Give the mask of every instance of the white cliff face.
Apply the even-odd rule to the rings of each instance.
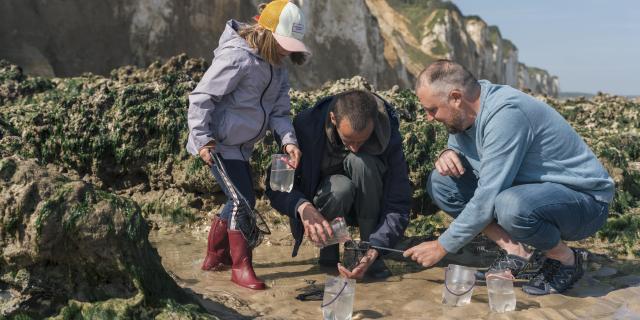
[[[290,66],[290,77],[293,88],[312,88],[332,80],[360,75],[380,89],[396,86],[412,89],[415,78],[424,67],[436,59],[447,58],[463,64],[478,77],[540,93],[556,95],[559,81],[543,70],[526,67],[518,61],[518,51],[511,42],[502,38],[497,28],[487,25],[480,17],[466,17],[452,4],[435,0],[420,2],[416,6],[427,6],[418,14],[397,9],[397,4],[410,3],[400,0],[294,0],[303,10],[307,19],[307,31],[304,41],[313,53],[309,62],[302,66]],[[109,0],[89,4],[79,0],[57,1],[23,0],[19,1],[0,1],[0,29],[7,32],[0,32],[0,57],[23,66],[28,73],[50,76],[67,76],[90,72],[105,74],[112,69],[126,64],[147,65],[157,59],[165,59],[184,52],[193,57],[202,57],[210,61],[226,21],[232,18],[247,22],[257,13],[257,3],[267,1],[197,0],[188,1],[164,0]]]
[[[557,77],[549,75],[545,70],[529,67],[521,63],[517,66],[519,70],[518,75],[518,87],[526,88],[535,93],[542,93],[556,97],[558,93],[559,82]]]
[[[415,48],[420,46],[419,42],[412,34],[408,26],[409,22],[405,17],[395,11],[383,0],[366,0],[366,4],[372,15],[377,18],[377,23],[380,29],[381,38],[384,48],[383,54],[385,60],[388,64],[389,68],[385,73],[392,74],[398,79],[397,84],[403,87],[412,87],[414,81],[415,75],[419,73],[422,67],[420,61],[422,57],[427,57],[421,51]]]
[[[462,64],[470,70],[476,77],[489,80],[495,83],[506,84],[522,89],[554,96],[558,94],[558,79],[549,75],[546,71],[539,69],[532,75],[530,69],[518,61],[518,50],[509,40],[503,39],[497,27],[489,26],[481,18],[474,16],[464,17],[454,5],[443,5],[430,10],[425,10],[425,16],[418,34],[403,31],[405,22],[399,19],[389,20],[393,15],[384,11],[389,10],[395,11],[393,7],[383,5],[388,2],[384,0],[368,0],[367,2],[373,15],[379,19],[381,25],[387,24],[396,26],[392,32],[402,34],[404,38],[414,38],[420,45],[407,50],[412,44],[409,40],[404,43],[395,42],[394,46],[404,46],[404,49],[397,49],[396,51],[405,53],[418,50],[422,55],[414,53],[407,59],[400,60],[412,60],[409,70],[414,78],[429,63],[435,59],[450,59]]]
[[[518,50],[514,45],[509,42],[511,45],[512,49],[508,52],[504,58],[505,74],[504,83],[515,87],[519,87],[518,82],[518,75],[519,71],[518,66],[519,66],[518,59]],[[557,91],[557,83],[555,86],[555,91]]]
[[[139,56],[145,56],[145,49],[154,48],[162,44],[165,36],[168,32],[173,24],[173,20],[177,18],[174,13],[172,0],[139,0],[141,1],[132,2],[130,7],[125,9],[131,12],[131,21],[129,29],[129,39],[131,48],[134,50],[134,55]]]
[[[357,75],[363,76],[373,85],[379,87],[389,87],[403,79],[403,72],[389,72],[397,67],[397,62],[385,60],[385,44],[380,31],[381,27],[371,15],[364,0],[324,0],[322,1],[297,1],[305,14],[307,25],[304,41],[311,51],[313,55],[307,64],[303,66],[292,66],[289,70],[294,86],[307,88],[340,78],[350,78]]]
[[[164,59],[185,52],[192,56],[210,60],[226,21],[231,18],[247,22],[256,12],[256,6],[248,1],[208,0],[179,1],[173,0],[111,0],[92,2],[78,0],[56,1],[23,0],[19,1],[0,1],[0,45],[0,56],[24,67],[27,74],[69,76],[89,72],[108,74],[112,69],[129,64],[145,66],[158,59]],[[45,57],[36,61],[29,57]]]

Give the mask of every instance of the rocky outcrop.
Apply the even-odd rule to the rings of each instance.
[[[188,59],[183,55],[169,59],[165,64],[153,64],[147,68],[123,67],[112,71],[109,77],[86,75],[81,77],[44,79],[24,75],[19,67],[0,60],[0,157],[19,155],[26,158],[36,158],[41,163],[52,163],[69,172],[74,172],[98,189],[112,192],[140,202],[145,217],[155,213],[179,223],[184,223],[219,205],[222,199],[208,169],[203,162],[187,154],[184,147],[187,132],[186,117],[186,99],[207,67],[203,59]],[[580,134],[604,164],[616,182],[616,197],[611,206],[612,213],[611,221],[619,221],[606,236],[614,239],[620,235],[630,243],[637,240],[637,227],[626,230],[624,226],[637,226],[638,217],[626,213],[640,206],[640,142],[638,138],[640,123],[640,104],[626,98],[598,95],[591,99],[559,100],[537,96],[556,108]],[[424,121],[424,113],[412,91],[395,87],[387,91],[377,91],[394,105],[399,117],[404,152],[413,189],[413,213],[430,213],[430,200],[425,191],[426,180],[433,167],[433,159],[446,146],[447,130],[437,123]],[[293,115],[326,96],[352,88],[376,90],[365,78],[356,77],[330,83],[313,91],[290,91]],[[260,195],[271,154],[278,151],[269,135],[256,146],[251,162],[256,179],[255,191]]]
[[[290,68],[293,88],[313,88],[327,81],[361,75],[378,88],[389,88],[395,84],[405,88],[411,88],[416,76],[427,63],[439,58],[453,59],[465,65],[479,77],[525,89],[555,96],[558,90],[558,80],[543,70],[522,66],[518,59],[518,49],[509,41],[502,38],[498,29],[488,25],[479,17],[462,15],[454,4],[438,0],[423,1],[395,0],[312,1],[296,0],[307,14],[308,29],[305,41],[315,54],[306,66]],[[233,17],[242,21],[250,21],[255,14],[257,1],[197,0],[186,3],[173,0],[144,0],[136,1],[112,0],[91,4],[80,1],[48,1],[25,0],[0,2],[0,56],[23,66],[28,73],[46,76],[69,76],[88,72],[106,74],[113,68],[130,64],[145,66],[157,59],[166,59],[181,52],[210,60],[226,20]]]
[[[100,189],[112,191],[141,202],[143,213],[160,215],[174,221],[191,221],[221,203],[216,194],[219,190],[203,162],[187,154],[184,147],[187,132],[186,117],[186,98],[206,69],[206,62],[201,59],[188,59],[184,55],[170,58],[165,64],[153,64],[147,68],[123,67],[112,71],[110,77],[92,76],[47,79],[25,76],[17,66],[0,61],[0,123],[0,156],[18,155],[39,159],[44,163],[54,163],[70,171],[74,171]],[[621,213],[640,204],[640,176],[636,169],[640,160],[640,141],[637,137],[640,124],[640,104],[618,97],[598,96],[591,100],[563,101],[547,98],[584,138],[614,177],[618,191],[611,209]],[[447,130],[437,123],[424,121],[424,113],[411,90],[401,90],[397,86],[387,91],[376,91],[395,105],[399,118],[405,156],[413,189],[414,213],[428,213],[430,201],[424,189],[428,175],[433,168],[433,159],[446,145]],[[293,115],[324,97],[352,88],[376,90],[367,80],[361,77],[332,82],[313,91],[290,91]],[[260,195],[271,154],[278,151],[270,135],[257,145],[251,163],[256,179],[255,191]]]
[[[132,318],[136,319],[167,318],[181,318],[218,319],[205,313],[198,303],[178,286],[161,265],[159,256],[148,240],[149,229],[136,202],[97,189],[89,183],[60,173],[61,168],[53,165],[42,166],[33,159],[11,156],[0,158],[0,317],[25,318],[30,317],[41,318],[59,313],[59,319]]]
[[[55,163],[80,175],[98,188],[135,198],[151,213],[157,212],[174,220],[176,213],[189,221],[190,216],[212,208],[220,203],[215,194],[219,189],[202,161],[188,154],[184,148],[188,130],[186,120],[187,95],[195,86],[206,69],[206,63],[201,59],[187,59],[185,55],[172,58],[163,65],[155,64],[145,69],[123,67],[111,72],[111,77],[92,76],[46,79],[24,76],[18,67],[0,60],[0,101],[6,101],[0,107],[0,156],[20,155],[39,159],[45,163]],[[386,95],[397,104],[399,114],[409,122],[402,127],[410,169],[414,171],[410,179],[417,190],[414,196],[417,211],[421,212],[429,201],[423,187],[428,173],[432,166],[430,158],[445,146],[446,130],[434,122],[417,121],[420,111],[413,96],[408,90],[400,91],[397,88]],[[355,87],[369,90],[373,87],[362,76],[349,80],[342,80],[312,92],[291,91],[293,113],[308,107],[325,96]],[[257,144],[251,163],[253,167],[259,193],[272,153],[276,152],[272,136],[267,136],[262,143]]]

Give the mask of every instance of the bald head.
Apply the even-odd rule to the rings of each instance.
[[[445,98],[452,90],[456,89],[463,93],[466,99],[471,100],[476,99],[480,92],[480,86],[477,80],[468,70],[458,63],[448,60],[438,60],[425,68],[420,74],[417,79],[415,90],[416,92],[427,85],[431,91]]]

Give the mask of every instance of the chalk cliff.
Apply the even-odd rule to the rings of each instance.
[[[296,0],[307,15],[308,27],[305,41],[315,54],[307,65],[290,69],[294,88],[309,88],[316,87],[327,81],[360,75],[377,87],[388,88],[396,84],[402,87],[411,87],[418,72],[431,61],[441,58],[452,59],[465,65],[479,77],[540,93],[556,96],[558,91],[558,79],[542,69],[529,67],[518,60],[518,49],[514,44],[502,37],[497,27],[489,25],[478,16],[464,16],[454,4],[439,0],[330,0],[322,1]],[[171,0],[109,0],[97,3],[76,0],[62,1],[19,0],[0,2],[0,56],[24,67],[27,73],[50,76],[67,76],[90,72],[104,74],[119,66],[130,64],[145,66],[157,59],[165,59],[183,52],[191,56],[210,60],[225,21],[231,18],[249,22],[256,13],[257,1],[197,0],[186,2]]]

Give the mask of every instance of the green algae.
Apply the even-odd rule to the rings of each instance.
[[[147,217],[154,214],[159,214],[164,219],[176,225],[187,225],[195,222],[197,218],[190,208],[181,204],[167,203],[161,200],[155,200],[155,201],[144,203],[141,208],[143,216]]]
[[[92,75],[63,79],[47,80],[52,84],[33,91],[12,91],[11,97],[3,96],[8,103],[0,107],[0,127],[4,136],[0,141],[1,149],[27,157],[36,157],[43,163],[54,163],[83,175],[88,174],[102,182],[102,188],[121,190],[140,184],[161,190],[170,185],[196,197],[219,191],[208,169],[200,159],[187,154],[184,147],[187,135],[186,117],[188,93],[195,87],[207,66],[204,61],[183,56],[171,58],[166,64],[155,63],[145,69],[125,67],[114,70],[108,78]],[[640,206],[640,174],[636,169],[640,160],[640,142],[638,130],[640,126],[640,104],[632,100],[602,94],[590,99],[576,99],[563,101],[540,97],[555,107],[581,135],[604,164],[616,182],[616,196],[611,206],[612,217],[601,233],[607,240],[622,241],[615,235],[619,227],[612,222]],[[380,93],[394,105],[400,118],[400,127],[413,193],[413,212],[431,214],[433,207],[424,189],[436,155],[446,146],[447,132],[441,125],[425,121],[423,112],[413,92],[408,89]],[[256,147],[251,159],[252,170],[258,183],[256,187],[260,197],[271,153],[280,152],[273,136],[269,134]],[[157,214],[179,225],[193,222],[192,208],[184,204],[170,204],[154,201],[142,204],[144,215]],[[292,115],[310,107],[325,96],[355,87],[348,82],[338,81],[342,89],[331,88],[334,84],[309,92],[291,91]],[[19,84],[33,79],[20,74],[15,67],[5,63],[0,76],[5,87],[8,82]],[[434,2],[422,7],[431,10],[445,10]],[[7,175],[11,167],[0,164],[0,174]],[[414,1],[403,1],[407,6],[424,5]],[[497,38],[500,30],[489,28]],[[635,239],[635,232],[630,232],[627,238]]]
[[[11,253],[0,258],[0,284],[24,296],[30,308],[19,307],[5,315],[11,318],[22,316],[41,318],[45,315],[55,315],[55,319],[152,319],[161,314],[183,315],[179,318],[211,319],[195,300],[182,291],[166,272],[160,263],[160,257],[148,241],[149,227],[136,203],[131,200],[95,188],[86,182],[62,177],[55,167],[44,168],[32,160],[17,161],[21,179],[0,182],[2,197],[9,190],[4,186],[11,184],[20,192],[26,193],[36,191],[36,196],[28,198],[18,194],[16,198],[37,202],[28,206],[18,202],[4,210],[3,218],[17,216],[21,235],[4,232],[0,233],[0,242],[12,246]],[[33,207],[34,212],[13,209],[21,207]],[[30,215],[36,215],[31,219],[25,219]]]
[[[0,159],[0,179],[2,179],[8,181],[14,174],[16,170],[17,166],[15,160],[11,159]]]

